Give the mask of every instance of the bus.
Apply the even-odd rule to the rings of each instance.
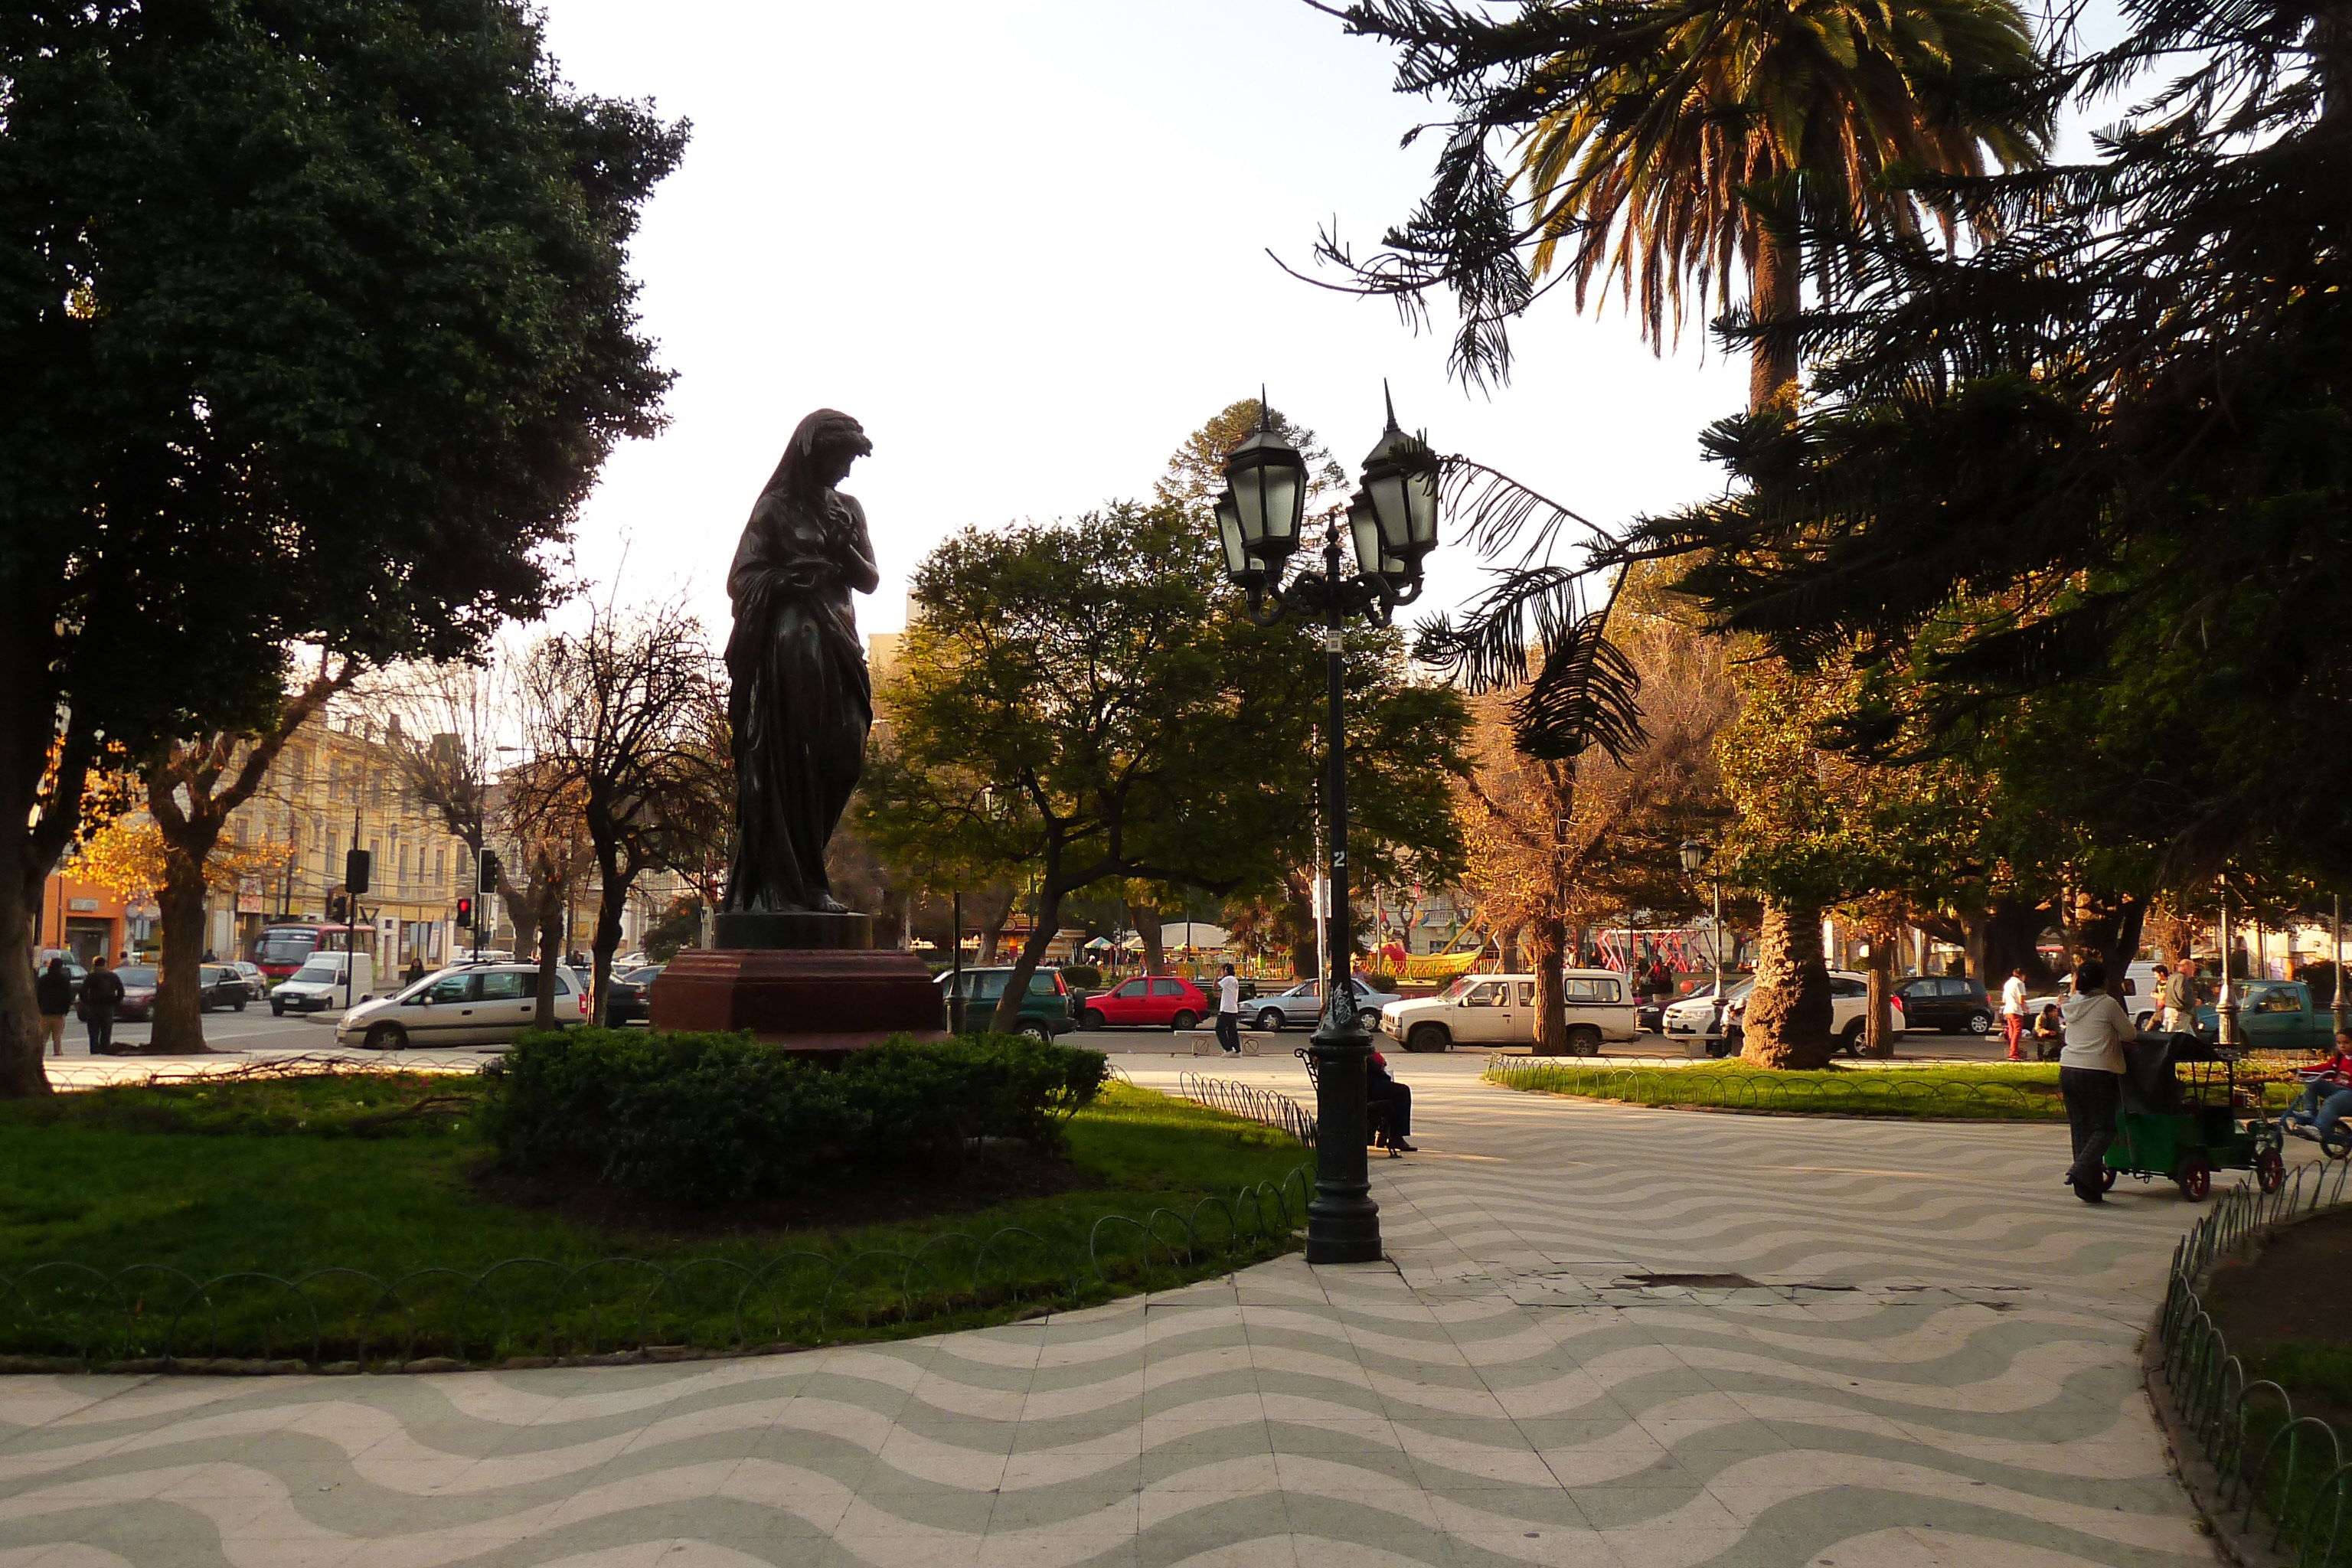
[[[271,982],[282,980],[298,971],[313,952],[348,950],[353,928],[344,924],[304,922],[275,924],[263,929],[254,947],[254,963]]]

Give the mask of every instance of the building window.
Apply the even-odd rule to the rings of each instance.
[[[446,848],[436,848],[434,855],[433,879],[436,886],[446,886]]]

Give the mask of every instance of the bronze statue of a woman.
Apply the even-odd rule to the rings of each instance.
[[[873,593],[879,581],[865,515],[859,502],[835,489],[872,445],[855,418],[821,408],[803,418],[753,509],[728,575],[735,621],[725,656],[732,681],[730,708],[737,779],[737,831],[723,910],[735,913],[848,912],[830,893],[825,849],[859,778],[873,710],[870,679],[857,634],[851,593]]]

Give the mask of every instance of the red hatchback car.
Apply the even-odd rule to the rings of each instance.
[[[1213,1012],[1207,997],[1197,986],[1180,977],[1152,976],[1129,979],[1104,994],[1087,997],[1081,1017],[1081,1027],[1153,1026],[1181,1030],[1189,1029]]]

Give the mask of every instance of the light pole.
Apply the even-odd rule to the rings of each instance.
[[[1717,1019],[1721,1017],[1725,976],[1722,948],[1723,933],[1721,912],[1721,879],[1719,874],[1710,874],[1713,889],[1712,939],[1715,975],[1713,991]],[[1710,868],[1714,847],[1703,841],[1690,838],[1682,842],[1678,850],[1680,862],[1686,874],[1696,877]]]
[[[1328,681],[1325,811],[1329,920],[1323,1018],[1309,1045],[1318,1083],[1317,1191],[1309,1205],[1306,1259],[1310,1263],[1373,1262],[1382,1256],[1377,1204],[1370,1197],[1365,1137],[1368,1070],[1371,1044],[1355,1006],[1349,940],[1344,726],[1344,626],[1357,613],[1386,625],[1396,606],[1419,596],[1423,560],[1434,545],[1440,465],[1424,440],[1401,430],[1390,403],[1386,429],[1364,464],[1360,489],[1347,507],[1326,513],[1322,571],[1303,570],[1284,585],[1287,562],[1299,544],[1309,475],[1304,458],[1274,433],[1262,395],[1259,429],[1234,449],[1223,470],[1228,486],[1215,512],[1226,574],[1245,593],[1251,621],[1271,626],[1292,610],[1323,618]],[[1342,531],[1352,543],[1356,571],[1343,570]]]

